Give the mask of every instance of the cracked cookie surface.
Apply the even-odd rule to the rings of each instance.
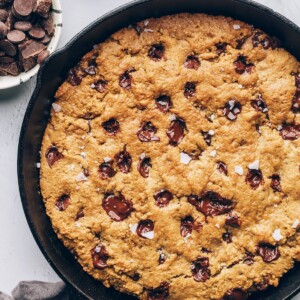
[[[300,259],[299,215],[300,145],[300,84],[299,63],[293,56],[280,47],[277,40],[245,23],[228,18],[195,14],[181,14],[144,21],[119,31],[86,55],[79,64],[70,71],[67,79],[57,91],[51,117],[44,136],[41,152],[41,188],[48,215],[58,236],[74,254],[84,270],[105,284],[143,299],[159,300],[166,299],[190,300],[199,299],[246,299],[251,292],[263,290],[270,285],[277,286],[280,278]]]

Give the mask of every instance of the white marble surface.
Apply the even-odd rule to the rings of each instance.
[[[0,91],[0,145],[1,149],[0,154],[0,229],[0,289],[4,292],[9,293],[19,280],[32,280],[55,281],[60,280],[48,264],[35,243],[25,219],[21,205],[18,188],[16,167],[17,149],[20,128],[25,110],[35,85],[35,78],[29,82],[13,90]],[[62,0],[63,12],[63,32],[59,46],[61,47],[67,42],[79,31],[93,20],[112,9],[130,1],[124,0],[112,0],[108,1],[90,0],[86,1],[78,0]],[[268,6],[281,13],[296,23],[300,26],[300,0],[256,0],[259,2]],[[300,300],[300,295],[294,299]]]

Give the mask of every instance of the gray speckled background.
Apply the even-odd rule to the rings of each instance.
[[[27,104],[33,91],[35,84],[35,77],[32,80],[12,90],[0,91],[0,206],[0,290],[9,294],[19,280],[29,280],[58,281],[58,277],[48,264],[35,243],[25,219],[21,205],[17,181],[17,148],[20,128]],[[64,25],[59,47],[63,46],[67,42],[78,32],[92,21],[101,15],[129,1],[125,0],[112,0],[108,1],[90,0],[86,1],[78,0],[62,0],[63,16],[63,23]],[[284,15],[300,26],[300,0],[256,0],[260,3],[270,7]],[[294,299],[300,300],[300,295]]]

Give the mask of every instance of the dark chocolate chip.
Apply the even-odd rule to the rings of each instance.
[[[197,70],[200,66],[200,63],[199,58],[195,55],[189,55],[188,57],[187,55],[186,61],[184,63],[184,67],[189,69],[193,69]]]
[[[134,68],[130,68],[132,69],[126,71],[122,74],[120,75],[119,79],[119,83],[120,87],[121,87],[127,90],[131,89],[132,81],[132,77],[130,73],[135,72],[135,70]]]
[[[7,56],[1,56],[0,59],[0,64],[5,64],[12,63],[14,62],[14,58]]]
[[[42,26],[47,34],[47,35],[52,36],[53,36],[54,32],[54,23],[52,18],[50,14],[48,18],[43,20],[41,23]]]
[[[247,184],[249,184],[252,189],[256,190],[259,186],[259,185],[264,183],[263,176],[261,170],[249,169],[248,168],[248,172],[246,176],[246,180],[245,180]]]
[[[272,38],[260,31],[256,31],[252,38],[252,43],[254,47],[258,47],[260,45],[266,50],[271,48],[272,49],[274,50],[280,46],[280,41],[276,38],[274,37]]]
[[[196,93],[196,86],[195,82],[187,82],[184,87],[184,95],[186,98],[190,98],[195,97]]]
[[[8,17],[8,13],[7,10],[3,9],[0,9],[0,20],[1,22],[5,22],[6,21]]]
[[[51,168],[56,162],[64,157],[62,153],[60,152],[56,146],[50,146],[46,152],[45,156],[50,167]]]
[[[79,219],[84,217],[84,213],[83,208],[81,208],[76,215],[75,220],[76,221],[80,220]]]
[[[124,173],[129,173],[131,169],[132,161],[131,155],[127,152],[126,147],[125,145],[123,150],[124,151],[122,151],[115,155],[115,159],[118,167],[121,172]]]
[[[235,62],[234,61],[235,69],[236,73],[240,74],[240,75],[244,73],[251,73],[254,69],[254,65],[252,63],[248,63],[246,57],[242,55],[239,55]]]
[[[100,80],[96,82],[91,84],[90,86],[92,89],[96,89],[99,93],[104,93],[106,89],[108,82],[104,80]]]
[[[274,174],[268,178],[271,179],[271,185],[270,185],[272,189],[276,192],[282,192],[282,190],[280,182],[280,176],[277,174]]]
[[[58,210],[61,211],[65,211],[70,204],[70,199],[69,195],[63,194],[65,195],[60,196],[57,200],[55,205]]]
[[[15,56],[17,54],[17,50],[15,46],[9,41],[6,39],[0,41],[0,50],[4,51],[7,55],[11,56]]]
[[[43,44],[39,42],[35,41],[26,41],[24,45],[20,45],[20,49],[22,57],[25,59],[30,58],[28,57],[33,57],[37,56],[40,52],[46,49],[46,46]]]
[[[34,8],[34,12],[39,15],[45,18],[49,17],[49,14],[50,8],[52,4],[52,0],[39,0],[35,2]]]
[[[33,0],[14,0],[13,7],[14,11],[16,12],[17,16],[24,17],[25,17],[29,16],[32,12],[33,10],[34,4]]]
[[[97,57],[95,53],[87,62],[84,62],[84,65],[80,68],[87,74],[92,76],[97,74],[97,64],[96,59]],[[99,90],[98,90],[100,93],[104,92],[105,89],[108,82],[104,80],[99,80],[91,85],[92,88],[96,88],[97,89],[97,85],[99,86]]]
[[[10,63],[0,63],[0,73],[4,73],[5,75],[10,74],[8,75],[16,76],[20,74],[21,72],[20,67],[19,69],[19,64],[17,62],[14,62]]]
[[[227,216],[225,221],[225,225],[230,226],[235,228],[239,228],[240,227],[242,222],[241,221],[238,215],[234,214],[231,211]]]
[[[160,141],[160,138],[155,135],[157,131],[157,128],[153,125],[151,121],[147,121],[149,122],[143,122],[140,128],[137,133],[137,135],[139,139],[141,142]]]
[[[241,289],[237,288],[236,289],[232,289],[228,290],[222,299],[223,300],[247,300],[248,298],[248,294]]]
[[[225,241],[227,243],[231,243],[232,241],[232,237],[231,233],[227,232],[223,233],[222,236],[223,241]]]
[[[236,44],[236,49],[240,50],[244,44],[246,40],[246,37],[236,40],[237,46]]]
[[[170,201],[173,199],[173,195],[170,191],[166,190],[162,190],[160,191],[155,193],[153,196],[155,200],[156,205],[161,208],[164,207],[168,206]]]
[[[284,140],[295,140],[299,138],[300,136],[300,124],[296,125],[297,124],[284,124],[282,129],[280,132],[280,134]]]
[[[164,113],[168,112],[172,106],[172,102],[170,97],[166,95],[163,95],[156,98],[156,105],[159,110]]]
[[[20,31],[26,32],[30,30],[31,30],[32,26],[32,24],[28,21],[18,21],[14,24],[14,28],[17,30],[21,30]]]
[[[164,55],[165,49],[163,45],[161,44],[155,44],[151,46],[148,52],[148,57],[152,59],[153,60],[158,61],[162,59]]]
[[[38,64],[41,64],[49,57],[50,53],[48,50],[44,50],[38,54],[38,58],[37,60]]]
[[[293,113],[300,113],[300,92],[297,91],[292,100],[292,106],[291,108]]]
[[[209,258],[205,257],[199,257],[194,261],[192,263],[191,269],[193,277],[196,282],[204,282],[210,278],[211,274],[211,272],[209,268]]]
[[[277,246],[272,245],[267,243],[260,243],[257,248],[257,254],[259,254],[262,258],[264,262],[269,263],[276,260],[280,257],[280,253]]]
[[[265,102],[260,94],[259,94],[256,99],[251,101],[251,104],[253,108],[257,111],[264,112],[265,114],[268,110],[268,108]]]
[[[93,266],[96,268],[101,270],[108,266],[107,261],[109,259],[109,255],[107,251],[105,246],[101,244],[100,244],[96,246],[91,252],[93,262]]]
[[[102,126],[105,130],[106,131],[111,135],[117,135],[115,134],[119,131],[120,127],[119,122],[114,118],[112,118],[102,123]]]
[[[45,36],[40,42],[46,45],[51,41],[51,37],[49,35],[45,35]]]
[[[221,174],[223,174],[227,176],[228,176],[228,171],[227,166],[224,162],[220,161],[218,161],[217,164],[217,168]]]
[[[163,264],[166,260],[165,254],[164,253],[160,253],[159,256],[159,257],[158,261],[159,265]]]
[[[38,26],[33,26],[31,30],[28,33],[32,38],[40,40],[44,38],[45,34],[45,33],[44,29]]]
[[[168,135],[170,145],[175,146],[176,146],[181,142],[184,137],[184,132],[186,128],[186,124],[184,120],[180,118],[177,118],[171,122],[170,126],[167,132],[167,137]]]
[[[113,161],[108,161],[110,162],[105,162],[101,163],[98,170],[100,178],[103,180],[106,180],[115,176],[116,172],[113,168]]]
[[[6,37],[7,33],[8,32],[7,27],[4,23],[0,21],[0,39],[2,39]]]
[[[148,178],[149,177],[149,173],[150,169],[152,166],[151,162],[151,158],[144,156],[146,157],[140,158],[137,168],[139,172],[144,178]]]
[[[134,210],[132,202],[128,200],[126,200],[124,196],[121,193],[117,196],[112,194],[108,194],[103,198],[102,205],[103,208],[111,219],[118,222],[124,220],[129,217],[132,211]]]
[[[203,132],[201,132],[204,139],[204,140],[209,147],[211,145],[212,135],[208,133],[210,132],[201,131]]]
[[[217,54],[220,56],[221,54],[226,52],[226,49],[228,44],[226,43],[218,42],[220,43],[218,43],[215,45]]]
[[[198,196],[194,195],[190,195],[188,198],[189,203],[190,203],[195,206],[198,211],[202,212],[205,216],[209,216],[213,217],[219,215],[225,214],[229,212],[234,208],[234,204],[232,201],[222,197],[222,196],[215,192],[211,191],[205,191],[200,198]]]
[[[193,217],[189,216],[188,216],[181,220],[180,232],[182,237],[185,237],[191,234],[193,229],[194,224],[194,220]]]
[[[80,85],[82,80],[82,76],[79,75],[79,72],[77,67],[75,67],[70,70],[68,75],[68,79],[67,79],[70,84],[74,86]]]
[[[240,102],[236,100],[229,100],[225,105],[223,111],[224,116],[226,116],[229,120],[233,121],[237,119],[237,115],[241,113],[242,109],[242,106]]]
[[[169,294],[169,285],[167,282],[163,282],[160,284],[161,285],[157,287],[148,291],[148,300],[164,300],[168,298]]]
[[[139,236],[146,239],[147,238],[147,233],[155,231],[154,230],[154,222],[152,220],[148,219],[147,220],[143,220],[139,221],[136,232],[138,235]]]
[[[246,255],[243,259],[243,263],[247,265],[252,265],[254,262],[254,254],[250,253],[252,252],[246,251]]]

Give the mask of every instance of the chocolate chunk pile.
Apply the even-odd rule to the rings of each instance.
[[[50,9],[52,5],[52,0],[0,0],[0,76],[12,75],[17,76],[22,72],[26,72],[33,68],[36,64],[41,63],[49,56],[49,52],[46,48],[54,33],[54,26],[52,17],[50,13]]]

